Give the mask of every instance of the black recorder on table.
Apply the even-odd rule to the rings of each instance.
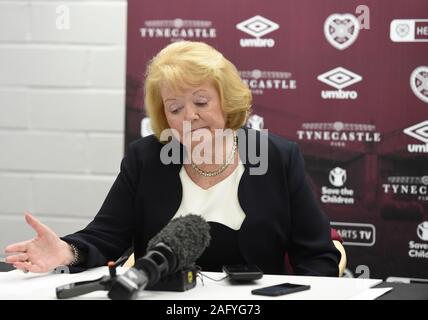
[[[262,278],[263,274],[263,272],[255,265],[225,265],[224,267],[223,265],[223,270],[231,281],[240,282],[245,282],[257,280]]]

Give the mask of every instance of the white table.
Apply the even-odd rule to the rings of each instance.
[[[138,297],[145,300],[262,300],[266,299],[285,300],[311,300],[315,299],[328,300],[363,299],[373,299],[382,293],[377,289],[369,289],[383,281],[379,279],[364,279],[296,276],[264,275],[262,279],[250,284],[231,284],[227,279],[219,282],[204,278],[204,284],[198,279],[196,287],[184,292],[143,291]],[[55,288],[62,285],[74,282],[92,280],[108,274],[108,267],[101,267],[77,274],[56,274],[52,273],[42,274],[25,274],[18,270],[0,273],[0,299],[56,299]],[[277,297],[267,297],[251,294],[252,289],[283,283],[288,282],[300,284],[309,284],[312,289],[304,291]],[[97,291],[75,298],[78,299],[107,299],[107,291]],[[224,277],[224,273],[202,272],[210,277],[218,279]],[[125,272],[127,268],[118,268],[118,274]]]

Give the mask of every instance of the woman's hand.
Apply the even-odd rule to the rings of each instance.
[[[16,268],[26,272],[30,271],[31,272],[41,273],[50,271],[60,265],[68,265],[74,258],[72,249],[66,242],[60,239],[56,233],[47,226],[43,224],[28,212],[25,212],[25,221],[36,231],[37,235],[36,237],[30,240],[12,244],[6,247],[5,252],[8,255],[5,260],[8,263],[12,263]]]

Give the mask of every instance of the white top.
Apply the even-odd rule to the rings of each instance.
[[[245,214],[240,205],[238,199],[238,191],[239,183],[245,169],[241,161],[235,169],[232,174],[220,182],[206,190],[197,185],[188,175],[183,165],[179,173],[183,191],[183,195],[181,205],[173,218],[186,215],[190,213],[201,215],[207,221],[220,223],[234,230],[239,230],[245,217]]]

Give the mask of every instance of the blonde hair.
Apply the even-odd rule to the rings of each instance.
[[[171,44],[162,49],[150,62],[147,69],[145,83],[145,108],[150,118],[153,131],[159,140],[162,131],[169,128],[165,113],[160,87],[163,83],[180,93],[187,86],[197,86],[207,81],[211,82],[218,92],[222,109],[226,116],[226,128],[237,129],[243,126],[247,120],[251,109],[252,97],[251,92],[247,86],[241,79],[235,66],[214,48],[203,42],[180,41]]]

